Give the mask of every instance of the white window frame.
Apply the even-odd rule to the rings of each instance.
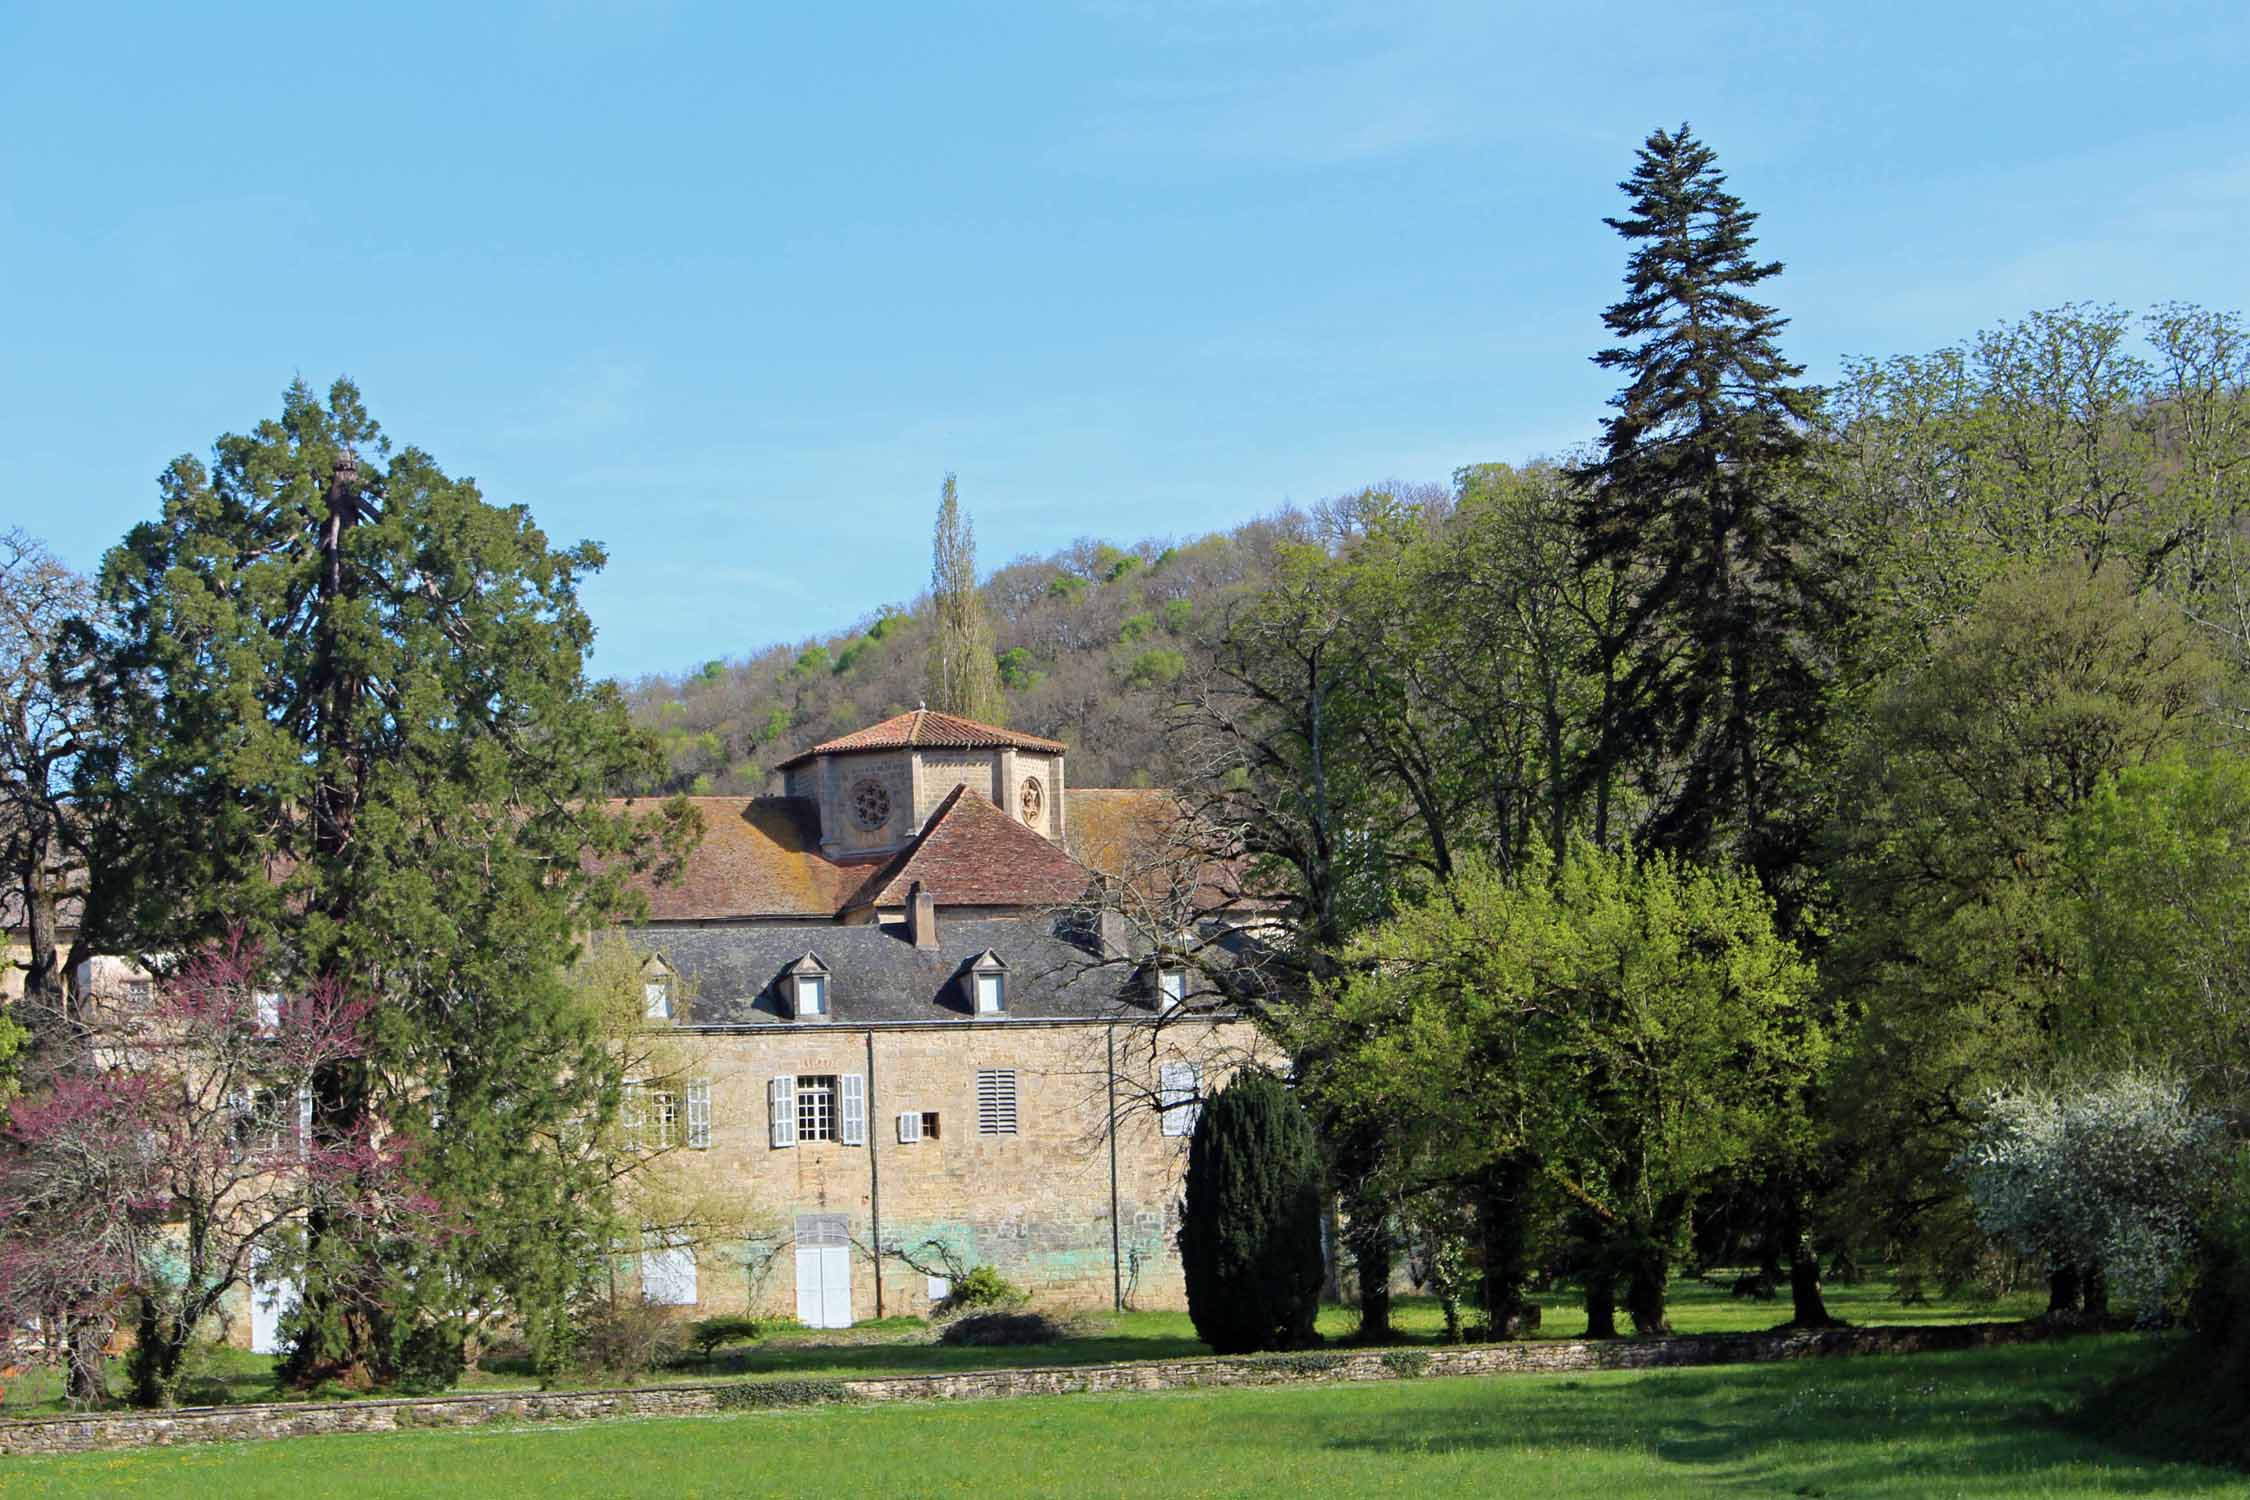
[[[976,1072],[977,1133],[981,1136],[1014,1136],[1020,1134],[1020,1092],[1017,1069],[979,1068]]]
[[[1188,971],[1183,967],[1171,965],[1160,966],[1157,972],[1157,990],[1160,1010],[1168,1012],[1176,1009],[1184,1004],[1188,991]]]
[[[975,1013],[979,1015],[1003,1015],[1007,1014],[1006,973],[998,970],[979,970],[972,975],[975,1000]]]
[[[796,1139],[799,1144],[814,1142],[836,1142],[840,1140],[841,1100],[840,1075],[798,1075],[796,1079]]]
[[[699,1078],[688,1081],[685,1098],[686,1144],[692,1150],[708,1150],[712,1143],[711,1086],[710,1079]]]
[[[667,1021],[674,1019],[672,975],[657,971],[648,975],[644,980],[645,1019]]]
[[[798,1019],[826,1019],[829,1015],[829,976],[824,973],[801,973],[794,977],[793,1015]]]

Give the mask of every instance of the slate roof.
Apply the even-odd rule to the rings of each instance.
[[[893,908],[905,905],[912,884],[920,881],[941,906],[1057,907],[1080,899],[1092,884],[1095,876],[1060,846],[998,809],[988,798],[964,785],[956,787],[935,810],[914,843],[880,867],[849,902],[852,909]]]
[[[968,1020],[972,1013],[962,973],[988,949],[1008,966],[1008,1019],[1093,1019],[1151,1009],[1146,983],[1133,965],[1097,966],[1091,947],[1074,939],[1063,917],[939,920],[940,950],[929,954],[915,948],[903,923],[857,925],[755,924],[715,927],[637,927],[621,934],[637,951],[656,956],[689,983],[689,1024],[750,1027],[790,1024],[789,1006],[779,981],[810,950],[830,972],[830,1018],[806,1025]],[[1006,1024],[984,1015],[979,1024]]]
[[[1067,747],[1060,742],[927,709],[917,709],[822,743],[781,762],[775,769],[789,769],[822,755],[908,748],[986,748],[1011,747],[1055,754],[1065,753]]]

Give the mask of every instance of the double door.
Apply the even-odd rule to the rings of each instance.
[[[809,1328],[834,1329],[849,1328],[853,1322],[850,1276],[851,1249],[842,1215],[800,1215],[796,1222],[795,1256],[798,1321]]]

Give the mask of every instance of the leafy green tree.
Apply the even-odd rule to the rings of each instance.
[[[1317,1025],[1326,1035],[1305,1050],[1321,1059],[1305,1086],[1348,1119],[1368,1114],[1400,1122],[1402,1157],[1423,1162],[1433,1181],[1459,1183],[1516,1165],[1544,1180],[1550,1199],[1569,1206],[1588,1247],[1581,1260],[1593,1332],[1610,1335],[1618,1282],[1641,1332],[1665,1331],[1666,1276],[1698,1194],[1775,1129],[1774,1117],[1825,1064],[1826,1039],[1812,1018],[1813,972],[1775,928],[1771,903],[1750,877],[1576,842],[1558,864],[1540,851],[1512,876],[1473,858],[1448,883],[1361,936],[1344,954],[1351,975]],[[1521,1288],[1487,1288],[1488,1308],[1504,1311]]]
[[[1654,797],[1642,841],[1692,857],[1731,853],[1783,897],[1812,832],[1798,785],[1819,742],[1826,692],[1818,645],[1834,632],[1834,608],[1796,476],[1820,402],[1777,343],[1786,320],[1749,294],[1783,267],[1753,258],[1755,216],[1726,187],[1714,153],[1683,126],[1650,134],[1626,183],[1631,212],[1606,221],[1630,243],[1625,295],[1603,317],[1620,342],[1595,356],[1601,367],[1626,372],[1597,457],[1576,471],[1583,490],[1579,521],[1586,557],[1618,568],[1629,592],[1620,635],[1633,647],[1624,700],[1605,729],[1612,761],[1633,757]]]
[[[1300,1348],[1316,1342],[1314,1321],[1324,1268],[1320,1242],[1321,1168],[1312,1127],[1285,1086],[1268,1074],[1251,1071],[1239,1074],[1203,1105],[1190,1143],[1181,1214],[1180,1250],[1191,1318],[1199,1336],[1219,1354]]]
[[[1962,1150],[1990,1092],[2047,1074],[2073,986],[2063,844],[2072,818],[2113,775],[2197,743],[2220,677],[2208,645],[2174,605],[2133,591],[2116,568],[2091,576],[2073,568],[2006,575],[1985,589],[1970,613],[1941,636],[1927,664],[1897,672],[1873,697],[1865,730],[1839,781],[1833,837],[1838,933],[1827,960],[1832,990],[1857,1016],[1836,1074],[1835,1103],[1844,1156],[1854,1164],[1842,1214],[1894,1254],[1959,1274],[1981,1247],[1950,1162]]]
[[[992,632],[977,585],[973,527],[960,512],[954,475],[946,475],[933,539],[932,592],[936,623],[930,649],[928,703],[932,709],[985,723],[1001,723],[1007,710],[996,667]]]
[[[2224,752],[2192,759],[2183,754],[2125,768],[2105,781],[2073,815],[2064,836],[2063,861],[2067,874],[2064,961],[2073,979],[2069,1004],[2058,1013],[2057,1044],[2073,1067],[2154,1068],[2186,1081],[2197,1104],[2238,1120],[2250,1118],[2250,835],[2250,762]]]
[[[289,1372],[299,1380],[383,1381],[470,1308],[545,1296],[544,1245],[570,1243],[597,1185],[561,1172],[524,1144],[599,1107],[601,1037],[569,999],[561,974],[580,934],[635,911],[635,872],[660,872],[683,854],[695,827],[686,807],[619,813],[604,798],[661,772],[652,744],[629,725],[618,693],[585,675],[592,628],[578,601],[579,581],[604,560],[593,543],[554,549],[522,506],[497,506],[414,447],[393,451],[348,380],[320,400],[300,382],[286,392],[280,417],[218,440],[209,466],[183,455],[164,473],[162,517],[135,527],[105,561],[100,584],[116,623],[99,641],[102,707],[115,744],[83,763],[82,796],[123,814],[92,866],[112,890],[104,904],[128,950],[185,952],[239,924],[294,984],[339,986],[375,999],[365,1058],[315,1072],[313,1130],[320,1141],[357,1140],[377,1122],[420,1141],[417,1180],[475,1234],[455,1237],[456,1257],[435,1265],[404,1243],[362,1241],[348,1209],[308,1217],[303,1310]]]

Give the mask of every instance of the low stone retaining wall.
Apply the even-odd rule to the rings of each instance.
[[[2029,1342],[2062,1332],[2038,1321],[1576,1342],[1522,1342],[1464,1346],[1357,1349],[1078,1366],[1036,1366],[934,1375],[835,1380],[795,1379],[730,1381],[574,1392],[516,1392],[314,1403],[278,1403],[0,1420],[0,1454],[60,1453],[233,1440],[260,1440],[308,1435],[638,1417],[670,1417],[829,1403],[988,1399],[1033,1395],[1431,1377],[1644,1369],[1868,1354],[1933,1352]]]

